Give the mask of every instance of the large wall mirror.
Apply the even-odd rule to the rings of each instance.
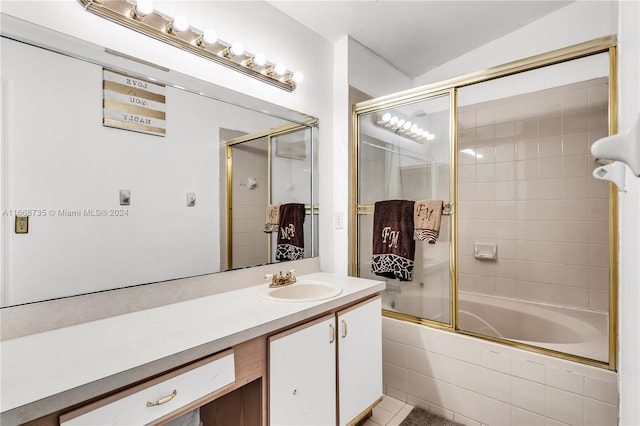
[[[3,14],[1,46],[1,210],[1,307],[200,275],[279,261],[273,256],[249,256],[236,262],[228,262],[229,229],[251,230],[251,234],[235,236],[235,246],[269,247],[276,238],[264,232],[266,204],[305,204],[304,257],[317,256],[317,172],[316,161],[317,121],[313,117],[234,92],[191,77],[137,60]],[[262,135],[240,149],[256,157],[236,162],[237,185],[229,184],[226,152],[230,141]],[[124,87],[134,79],[148,93],[115,89]],[[227,215],[228,199],[244,202],[234,209],[234,215]],[[121,124],[106,123],[116,110]],[[28,227],[19,221],[18,217],[28,217]],[[151,117],[140,126],[139,116]]]

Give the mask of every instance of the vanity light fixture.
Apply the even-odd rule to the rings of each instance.
[[[153,12],[154,8],[152,0],[138,0],[137,2],[131,10],[131,14],[134,19],[142,19]]]
[[[246,51],[241,42],[228,43],[218,38],[218,34],[214,30],[208,29],[203,31],[190,26],[186,17],[182,15],[171,17],[154,10],[153,0],[78,0],[81,5],[90,12],[143,34],[163,42],[242,73],[285,90],[291,92],[303,81],[303,73],[290,71],[281,63],[272,63],[268,61],[263,53],[252,54]]]
[[[189,27],[189,23],[187,18],[182,15],[176,15],[167,27],[167,32],[174,35],[180,32],[186,31]]]
[[[199,46],[204,47],[211,45],[217,42],[218,38],[217,34],[214,30],[210,29],[206,29],[196,40],[196,44]]]
[[[410,139],[421,143],[425,140],[435,140],[435,135],[421,128],[416,124],[397,115],[393,115],[389,112],[385,112],[384,114],[374,114],[373,121],[376,126],[383,128]]]

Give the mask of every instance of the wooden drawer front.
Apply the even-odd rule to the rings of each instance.
[[[172,377],[133,393],[115,400],[83,414],[82,409],[61,417],[61,425],[144,425],[159,419],[215,391],[233,383],[235,378],[234,354],[230,349],[220,357],[206,364]],[[148,402],[154,403],[163,400],[167,400],[160,405],[147,406]],[[176,390],[176,395],[172,398],[167,398]]]

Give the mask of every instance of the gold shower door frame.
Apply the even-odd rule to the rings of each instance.
[[[617,41],[615,36],[607,36],[587,42],[508,63],[466,75],[354,104],[352,108],[352,128],[350,158],[349,243],[349,273],[353,276],[358,276],[359,230],[358,216],[373,214],[369,204],[359,204],[359,176],[360,134],[359,119],[361,115],[445,95],[450,95],[450,199],[452,203],[451,214],[450,259],[449,271],[450,277],[450,323],[446,324],[383,309],[383,316],[420,324],[456,333],[468,335],[527,350],[610,370],[617,370],[618,303],[618,240],[617,236],[618,224],[617,191],[615,185],[609,183],[609,297],[608,362],[603,362],[501,338],[497,338],[463,330],[458,327],[457,296],[458,292],[457,255],[458,220],[457,216],[458,194],[458,137],[457,92],[459,88],[552,65],[602,53],[609,53],[609,103],[608,107],[609,135],[617,133]]]
[[[267,192],[267,203],[271,204],[271,187],[272,139],[279,136],[303,130],[310,129],[317,124],[316,119],[307,125],[299,124],[289,124],[260,132],[246,135],[231,139],[225,142],[226,148],[226,191],[227,213],[227,269],[233,268],[233,225],[232,221],[233,207],[233,186],[232,182],[233,172],[233,146],[244,143],[263,138],[267,138],[267,187],[270,189]],[[267,236],[268,254],[270,260],[272,257],[272,236],[270,232]],[[305,205],[306,214],[318,214],[318,209],[315,205],[312,212],[309,205]]]

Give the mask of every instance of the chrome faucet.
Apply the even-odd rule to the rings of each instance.
[[[269,287],[279,287],[288,285],[292,284],[296,282],[296,278],[293,274],[296,270],[292,269],[285,274],[281,271],[279,271],[279,274],[269,274],[265,275],[265,279],[270,279],[271,281]]]

